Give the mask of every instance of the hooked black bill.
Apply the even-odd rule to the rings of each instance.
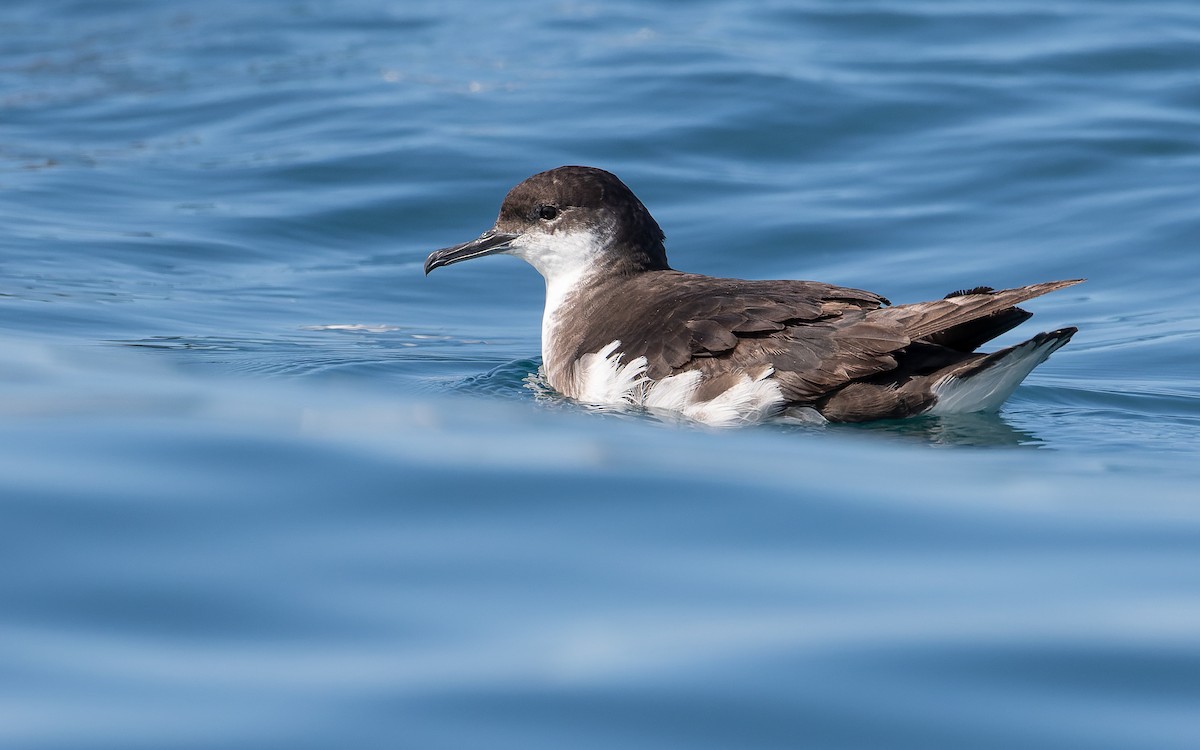
[[[499,232],[492,228],[477,238],[468,242],[434,251],[427,258],[424,265],[424,271],[427,276],[433,269],[471,259],[502,252],[510,248],[510,243],[520,235],[516,234]]]

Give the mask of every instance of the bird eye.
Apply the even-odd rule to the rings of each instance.
[[[558,208],[552,205],[546,204],[540,206],[538,210],[538,215],[545,220],[552,220],[557,216],[559,212]]]

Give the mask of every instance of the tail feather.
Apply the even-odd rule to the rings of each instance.
[[[1069,341],[1078,329],[1070,327],[1040,334],[1022,343],[998,351],[954,369],[931,386],[936,400],[927,413],[934,415],[955,414],[997,410],[1031,371]]]
[[[1031,313],[1019,307],[1011,307],[963,322],[926,337],[921,341],[946,347],[962,353],[971,353],[987,342],[1007,332],[1032,317]]]
[[[974,320],[1011,308],[1020,303],[1053,291],[1081,283],[1084,279],[1061,280],[996,291],[983,291],[986,286],[953,294],[941,300],[893,306],[871,311],[868,317],[890,320],[900,324],[913,341],[922,340]]]

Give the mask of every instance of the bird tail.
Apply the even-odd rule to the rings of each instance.
[[[954,367],[931,387],[937,400],[927,413],[933,415],[956,414],[997,410],[1034,368],[1041,364],[1054,352],[1066,344],[1077,331],[1074,326],[1039,334],[1024,342]]]

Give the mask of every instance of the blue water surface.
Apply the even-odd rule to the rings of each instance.
[[[3,748],[1194,748],[1200,745],[1200,265],[1200,4],[1171,1],[550,2],[7,0],[0,9],[0,743]],[[721,276],[815,279],[878,291],[898,303],[935,298],[956,289],[1088,277],[1088,283],[1028,303],[1036,317],[997,343],[1072,324],[1080,333],[1026,381],[1000,414],[862,425],[708,430],[642,413],[588,410],[538,386],[542,280],[513,258],[487,258],[422,277],[424,255],[489,228],[505,190],[531,173],[563,164],[595,164],[621,175],[664,226],[674,267]]]

